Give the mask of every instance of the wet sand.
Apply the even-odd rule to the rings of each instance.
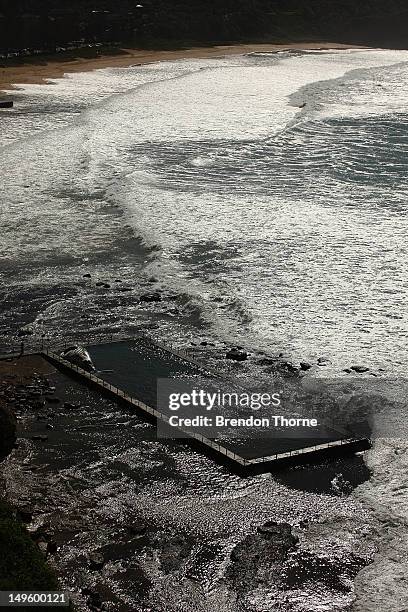
[[[15,66],[4,67],[0,69],[0,89],[4,91],[12,89],[24,84],[43,83],[50,79],[60,78],[69,73],[82,72],[111,67],[127,67],[139,64],[146,64],[154,62],[190,58],[206,58],[257,52],[275,52],[296,49],[314,50],[329,49],[367,48],[357,46],[328,42],[299,42],[287,44],[242,44],[207,47],[194,47],[186,49],[166,50],[122,49],[122,53],[113,55],[102,55],[96,58],[88,59],[80,58],[70,59],[65,62],[60,59],[43,64],[36,65],[31,63]],[[37,60],[41,63],[41,55]]]

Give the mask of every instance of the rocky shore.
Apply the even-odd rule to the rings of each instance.
[[[0,405],[0,459],[4,458],[11,452],[16,440],[16,419],[14,415],[5,403],[1,402]]]
[[[5,458],[12,450],[16,442],[16,433],[17,419],[23,412],[31,410],[38,411],[45,406],[47,396],[52,403],[51,395],[53,392],[45,376],[46,372],[51,370],[42,358],[35,356],[31,356],[18,359],[11,359],[0,361],[0,460]]]
[[[339,549],[334,556],[307,544],[309,534],[326,529],[325,524],[313,526],[275,508],[289,493],[275,497],[267,493],[269,480],[258,483],[264,509],[247,499],[252,513],[256,507],[254,522],[236,532],[239,514],[231,520],[235,527],[223,525],[216,536],[201,535],[184,520],[183,529],[161,515],[167,505],[177,504],[179,487],[189,486],[182,472],[186,460],[202,464],[191,491],[198,508],[192,513],[198,519],[203,501],[200,482],[210,472],[205,498],[219,480],[223,481],[213,499],[217,505],[235,481],[201,457],[193,457],[179,446],[174,449],[158,443],[153,428],[146,428],[134,414],[128,414],[91,390],[67,379],[40,358],[26,357],[19,360],[0,362],[2,399],[13,407],[19,422],[19,445],[7,462],[6,475],[9,497],[16,509],[7,511],[24,537],[36,568],[41,567],[40,575],[52,577],[46,563],[56,567],[64,588],[72,592],[78,611],[122,610],[123,602],[129,597],[135,611],[151,606],[156,611],[178,609],[175,597],[183,596],[191,606],[203,598],[203,576],[214,571],[213,563],[221,563],[225,569],[217,591],[227,593],[228,601],[245,602],[275,590],[277,601],[298,590],[332,591],[336,600],[351,601],[353,576],[370,561],[364,549],[349,558],[349,551]],[[319,523],[329,503],[343,525],[343,497],[336,497],[339,504],[317,497]],[[157,486],[160,498],[149,498],[148,488]],[[222,609],[207,602],[196,610]],[[189,495],[180,498],[182,507],[188,504]],[[12,554],[13,544],[7,539],[7,548]],[[222,541],[229,536],[231,541],[223,548]]]
[[[0,548],[2,552],[0,563],[0,590],[56,590],[58,586],[57,579],[53,571],[46,563],[40,539],[34,534],[28,532],[24,525],[32,519],[31,510],[23,508],[13,508],[8,502],[1,475],[1,462],[0,465]],[[16,445],[17,427],[17,417],[22,411],[37,410],[41,407],[39,398],[45,379],[44,374],[47,369],[45,362],[38,357],[26,357],[20,360],[0,361],[0,462],[8,456]]]

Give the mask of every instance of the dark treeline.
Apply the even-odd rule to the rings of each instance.
[[[142,46],[169,43],[179,44],[245,41],[281,41],[313,39],[335,40],[341,42],[355,42],[404,47],[408,22],[408,9],[406,0],[0,0],[0,52],[20,50],[28,48],[52,51],[73,41],[132,44]]]

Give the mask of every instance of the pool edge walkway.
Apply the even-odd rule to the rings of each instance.
[[[246,459],[212,440],[201,435],[178,428],[187,437],[177,440],[191,445],[220,464],[243,476],[270,472],[286,465],[313,462],[326,458],[346,455],[367,450],[372,447],[368,438],[356,439],[344,439],[264,457],[253,459]],[[64,370],[113,398],[118,402],[124,403],[137,411],[142,417],[151,422],[155,423],[159,420],[168,425],[169,420],[167,416],[113,385],[95,375],[64,359],[55,352],[48,350],[43,350],[38,353],[58,368]]]

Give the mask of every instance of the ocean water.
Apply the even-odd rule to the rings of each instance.
[[[405,213],[407,52],[401,51],[340,51],[251,55],[224,59],[180,61],[70,75],[47,86],[30,85],[15,94],[16,109],[1,114],[1,271],[4,275],[0,329],[2,336],[14,336],[22,328],[52,337],[79,331],[127,331],[159,320],[159,334],[185,345],[190,338],[207,338],[243,344],[252,351],[287,352],[295,360],[314,360],[323,354],[333,362],[333,374],[355,361],[403,372],[406,364],[406,217]],[[136,303],[141,291],[159,287],[173,301],[143,309]],[[97,280],[113,284],[109,292],[94,286]],[[124,292],[119,279],[134,291]],[[147,282],[150,276],[157,279],[155,286]],[[91,272],[92,281],[81,278]]]
[[[226,345],[239,343],[254,354],[283,352],[296,362],[326,356],[331,362],[324,375],[343,376],[343,367],[362,362],[393,377],[404,376],[407,363],[407,221],[406,210],[408,51],[350,51],[278,53],[173,62],[71,75],[44,85],[22,87],[15,93],[16,107],[0,114],[0,236],[0,330],[3,345],[19,339],[18,332],[54,339],[155,329],[157,337],[181,345],[211,340],[222,353]],[[405,494],[389,476],[404,473],[405,441],[379,441],[370,459],[375,477],[357,490],[352,512],[367,513],[367,521],[376,528],[380,550],[378,561],[359,574],[356,589],[358,610],[400,610],[406,608],[403,569],[408,548],[405,526],[408,505]],[[351,602],[346,599],[330,607],[330,594],[326,591],[307,610],[341,610]],[[163,302],[143,306],[137,301],[142,292],[161,289]],[[282,610],[303,610],[301,599],[279,604]],[[381,584],[385,557],[390,590],[370,587]],[[345,527],[338,540],[348,542]],[[97,281],[110,284],[109,288],[96,286]],[[273,610],[273,597],[265,610]],[[366,528],[360,524],[361,541]],[[306,495],[301,504],[312,503]]]

